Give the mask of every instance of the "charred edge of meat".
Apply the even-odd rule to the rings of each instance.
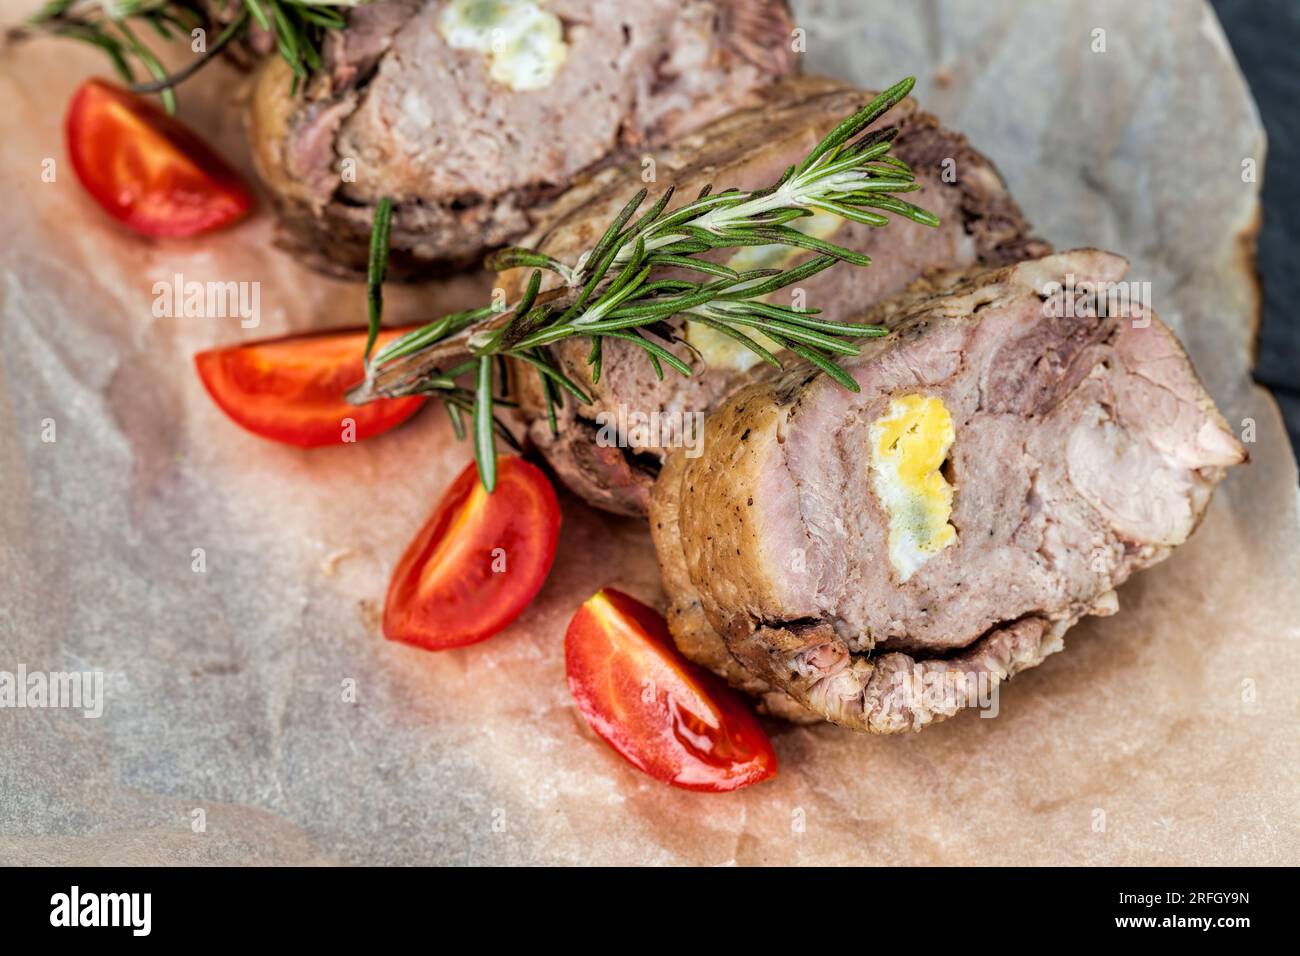
[[[567,409],[557,409],[558,436],[551,435],[548,422],[544,418],[533,421],[527,431],[529,443],[549,465],[561,482],[588,503],[613,513],[636,517],[645,516],[649,506],[649,493],[662,465],[656,456],[622,445],[606,445],[598,442],[597,435],[601,427],[594,419],[573,412],[571,399]]]
[[[806,627],[795,633],[763,628],[746,641],[728,643],[729,649],[751,671],[790,691],[766,690],[759,699],[766,703],[775,694],[782,694],[790,706],[798,706],[800,722],[823,720],[856,730],[879,734],[918,731],[928,724],[948,718],[968,708],[988,703],[1000,684],[1064,648],[1063,635],[1075,620],[1052,621],[1032,614],[995,626],[969,645],[941,654],[910,654],[897,651],[851,654],[827,627]],[[952,692],[927,695],[916,691],[927,682],[945,684]],[[779,660],[781,649],[792,652],[793,678],[781,668],[792,666]]]
[[[1051,253],[1051,243],[1034,235],[1032,227],[1007,187],[1005,180],[993,161],[973,147],[965,135],[941,126],[934,115],[919,110],[902,125],[893,152],[917,170],[939,171],[941,181],[949,168],[961,197],[960,206],[963,228],[975,241],[980,263],[986,266],[1001,266]]]
[[[368,245],[372,228],[373,206],[355,200],[340,192],[331,197],[326,219],[278,196],[272,196],[278,219],[273,239],[276,247],[290,254],[313,270],[341,279],[356,279],[365,275],[368,264]],[[481,267],[486,249],[474,241],[465,242],[460,250],[432,260],[420,254],[421,223],[447,218],[443,210],[433,211],[423,199],[411,199],[394,203],[387,278],[398,282],[442,278]],[[541,184],[517,189],[490,199],[477,194],[463,194],[446,205],[445,210],[463,218],[491,215],[492,207],[502,204],[522,210],[556,197],[563,187]],[[508,239],[504,237],[492,247],[504,246]],[[473,232],[472,225],[465,225],[467,235]]]

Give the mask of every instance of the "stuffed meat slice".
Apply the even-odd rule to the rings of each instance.
[[[317,269],[364,276],[372,217],[378,200],[389,195],[395,203],[391,262],[394,275],[418,274],[477,264],[487,250],[511,241],[529,229],[531,208],[542,199],[567,188],[577,172],[629,151],[639,151],[757,99],[757,91],[796,67],[789,40],[793,28],[784,0],[639,0],[627,3],[560,0],[377,0],[348,9],[348,27],[326,38],[323,69],[299,84],[281,57],[267,57],[256,81],[249,129],[259,170],[282,216],[277,240]]]
[[[873,257],[872,266],[838,265],[770,298],[775,303],[815,308],[831,318],[860,314],[867,306],[901,290],[927,270],[1004,264],[1048,251],[1045,243],[1035,238],[994,167],[958,133],[945,129],[910,98],[898,104],[880,123],[899,128],[890,152],[910,165],[922,188],[906,197],[940,217],[938,229],[897,218],[879,229],[823,214],[795,221],[795,227]],[[651,485],[668,446],[668,430],[624,428],[616,441],[601,439],[603,425],[659,415],[685,426],[696,416],[708,413],[757,363],[754,354],[720,333],[698,324],[671,325],[686,344],[660,341],[693,369],[689,378],[671,371],[657,380],[642,350],[626,342],[606,340],[600,382],[591,382],[588,340],[575,338],[553,347],[554,357],[594,401],[589,405],[565,404],[554,436],[543,413],[542,394],[532,373],[521,369],[522,403],[533,416],[529,435],[564,482],[590,504],[620,513],[645,514]],[[796,77],[768,89],[760,106],[736,112],[628,165],[608,168],[574,186],[541,215],[539,229],[523,242],[568,263],[592,246],[621,207],[642,185],[650,190],[650,202],[672,185],[674,207],[694,199],[702,187],[756,189],[775,181],[789,164],[796,163],[834,126],[874,96],[825,78]],[[787,268],[808,257],[800,250],[772,246],[744,248],[724,261],[735,269]],[[502,276],[507,301],[521,294],[528,271],[515,270]]]
[[[795,717],[813,716],[874,734],[916,729],[974,703],[972,697],[1062,648],[1062,635],[1082,616],[1116,611],[1115,588],[1133,573],[1162,560],[1191,534],[1224,470],[1245,457],[1172,334],[1121,282],[1128,263],[1109,253],[1083,249],[989,271],[925,281],[864,317],[892,328],[887,337],[866,341],[860,355],[843,363],[861,389],[854,394],[805,366],[765,377],[734,392],[707,421],[701,455],[672,454],[654,490],[650,520],[670,602],[669,624],[683,652],[764,699],[769,709]]]

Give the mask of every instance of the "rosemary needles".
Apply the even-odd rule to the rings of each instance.
[[[78,40],[98,47],[108,56],[117,73],[135,93],[159,93],[168,112],[175,113],[175,87],[199,71],[231,43],[247,35],[254,25],[272,34],[278,51],[293,70],[296,84],[321,67],[320,48],[326,31],[344,28],[345,20],[338,8],[360,5],[368,0],[239,0],[219,9],[229,9],[229,17],[215,15],[219,5],[198,0],[51,0],[10,36],[46,33]],[[145,30],[165,41],[185,41],[198,56],[191,64],[174,73],[168,73],[160,58],[140,37]],[[141,69],[151,78],[140,81],[136,72]],[[202,49],[193,48],[202,30]],[[216,30],[216,37],[206,41],[207,32]]]
[[[867,267],[869,257],[790,226],[793,221],[822,212],[874,227],[887,226],[890,214],[931,226],[939,225],[935,215],[899,197],[920,188],[910,168],[889,152],[895,129],[865,130],[908,94],[915,82],[911,77],[895,84],[837,126],[801,160],[767,188],[752,191],[703,189],[693,201],[671,209],[672,187],[639,216],[649,193],[638,191],[609,224],[600,240],[571,265],[530,249],[510,247],[489,257],[488,267],[533,269],[521,298],[504,310],[488,307],[448,315],[390,343],[367,361],[367,380],[348,394],[353,401],[422,393],[442,396],[455,420],[467,408],[472,418],[475,450],[481,481],[492,491],[495,478],[493,364],[508,356],[530,366],[541,379],[551,423],[563,395],[590,404],[584,389],[551,358],[548,348],[567,337],[590,338],[589,376],[593,384],[600,380],[604,339],[623,340],[641,349],[660,379],[665,365],[686,376],[692,368],[648,333],[674,317],[718,331],[755,353],[763,362],[781,368],[781,359],[753,337],[756,333],[822,370],[845,388],[857,391],[856,381],[835,363],[838,356],[858,354],[855,338],[886,334],[883,328],[822,319],[817,309],[801,310],[769,303],[765,297],[841,262]],[[791,268],[738,270],[699,257],[712,250],[773,245],[808,251],[812,258]],[[384,201],[376,214],[370,279],[382,274],[391,206]],[[370,314],[372,342],[380,319],[373,290]],[[559,286],[540,292],[543,272],[555,273]],[[474,370],[473,391],[456,384],[456,376]],[[661,277],[667,268],[700,276],[698,280]]]

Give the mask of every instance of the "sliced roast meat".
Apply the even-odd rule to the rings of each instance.
[[[907,197],[941,217],[936,229],[898,218],[882,230],[825,215],[799,220],[794,225],[871,256],[874,264],[864,268],[841,264],[771,298],[786,305],[799,293],[803,304],[839,321],[902,289],[928,270],[1004,264],[1047,252],[1047,245],[1035,237],[993,165],[957,133],[944,128],[910,98],[897,105],[881,122],[899,127],[892,153],[910,164],[923,188]],[[686,425],[688,415],[705,414],[753,369],[755,355],[705,326],[674,324],[691,346],[665,343],[694,370],[689,378],[669,370],[658,380],[641,349],[627,342],[605,341],[601,381],[592,384],[586,340],[569,339],[554,348],[554,357],[593,399],[592,405],[565,404],[555,435],[542,415],[542,396],[532,373],[520,369],[521,398],[532,419],[529,435],[567,486],[595,506],[626,514],[645,514],[655,474],[665,453],[664,430],[624,430],[624,448],[599,441],[602,425],[660,413]],[[671,184],[675,187],[673,205],[690,202],[704,185],[750,189],[766,186],[806,154],[834,125],[874,96],[822,77],[795,77],[767,89],[759,106],[736,112],[653,153],[651,157],[607,168],[581,181],[553,203],[525,243],[569,263],[594,244],[615,214],[643,184],[652,190],[647,206]],[[745,249],[726,262],[738,268],[786,267],[802,261],[808,254],[776,246]],[[519,269],[502,276],[508,300],[519,296],[527,273]]]
[[[281,57],[267,58],[257,79],[249,121],[255,160],[281,214],[280,242],[310,264],[343,275],[364,274],[373,208],[384,195],[393,197],[392,273],[399,276],[476,264],[486,250],[513,240],[530,227],[529,210],[540,198],[565,189],[577,173],[623,151],[640,150],[754,100],[760,88],[794,69],[790,21],[784,0],[644,0],[619,4],[580,0],[377,0],[349,11],[349,26],[328,36],[323,70],[295,92],[291,73]]]
[[[1062,636],[1082,615],[1114,613],[1117,587],[1134,572],[1161,561],[1192,533],[1225,469],[1245,457],[1169,329],[1121,283],[1128,263],[1113,254],[1083,249],[996,269],[932,278],[864,316],[891,327],[890,335],[865,342],[861,354],[842,363],[862,389],[853,394],[806,365],[767,375],[737,390],[708,419],[700,456],[672,453],[654,489],[650,521],[670,603],[669,624],[684,653],[783,712],[798,706],[825,720],[874,734],[916,729],[947,716],[1062,646]]]

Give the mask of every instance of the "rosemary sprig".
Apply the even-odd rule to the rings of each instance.
[[[383,197],[378,204],[374,215],[369,252],[367,280],[368,321],[369,329],[363,361],[368,366],[379,331],[383,305],[382,288],[386,276],[387,258],[390,242],[392,203],[390,197]]]
[[[175,113],[175,88],[204,67],[232,42],[247,35],[256,26],[273,34],[278,51],[294,71],[294,87],[321,66],[320,47],[327,32],[345,27],[345,19],[339,8],[359,5],[370,0],[221,0],[222,14],[228,6],[232,15],[228,23],[214,13],[215,3],[206,0],[51,0],[10,36],[13,40],[40,33],[67,37],[97,46],[107,54],[116,72],[133,91],[145,94],[159,93],[168,113]],[[139,36],[145,29],[166,41],[188,40],[193,29],[220,30],[195,61],[174,73],[168,73],[157,55]],[[150,75],[150,80],[138,80],[137,69]]]
[[[898,197],[920,187],[907,165],[889,154],[894,128],[862,132],[908,94],[915,83],[911,77],[889,88],[833,129],[806,157],[767,188],[749,192],[704,188],[695,200],[669,212],[672,187],[635,220],[648,192],[642,188],[611,222],[601,239],[570,265],[533,250],[509,247],[488,258],[488,268],[533,268],[522,298],[504,311],[485,308],[448,315],[384,346],[366,364],[366,380],[348,393],[356,403],[410,394],[438,394],[454,417],[466,410],[471,415],[480,479],[490,492],[495,484],[494,406],[502,402],[494,393],[494,363],[507,356],[531,366],[540,377],[552,427],[564,393],[586,404],[592,400],[549,356],[548,347],[573,336],[588,336],[593,344],[588,358],[593,383],[600,379],[604,338],[629,342],[643,350],[660,379],[664,364],[687,376],[692,368],[657,341],[681,341],[663,323],[676,316],[726,334],[778,369],[782,360],[752,336],[756,332],[825,372],[844,387],[856,391],[857,383],[835,363],[836,356],[858,354],[852,339],[887,334],[883,327],[838,322],[766,301],[770,293],[806,279],[839,262],[868,266],[868,256],[793,229],[789,223],[816,213],[828,213],[879,228],[889,224],[888,212],[930,226],[939,225],[936,216]],[[813,252],[812,258],[792,268],[739,271],[698,257],[710,250],[779,245]],[[376,217],[371,275],[382,274],[391,206],[382,201]],[[701,280],[653,278],[657,269],[697,272]],[[543,270],[557,275],[559,286],[540,292]],[[456,384],[458,375],[476,372],[473,391]],[[371,339],[378,331],[379,312],[371,295]]]

